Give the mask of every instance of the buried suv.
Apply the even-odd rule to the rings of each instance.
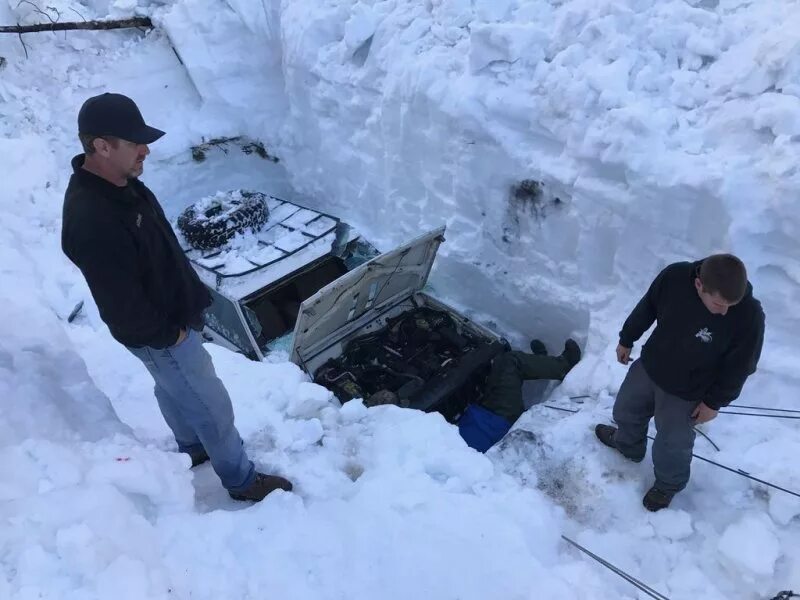
[[[208,340],[243,354],[252,360],[262,360],[265,354],[287,346],[301,303],[327,284],[379,253],[349,226],[335,217],[294,203],[257,192],[234,190],[207,197],[185,209],[178,218],[176,229],[186,255],[211,294],[212,304],[206,311],[203,335]]]
[[[442,226],[382,255],[344,223],[330,215],[258,193],[238,191],[221,194],[191,206],[178,218],[178,229],[183,235],[186,253],[214,299],[206,314],[205,338],[260,361],[271,350],[283,349],[315,382],[331,390],[342,403],[360,397],[368,406],[387,404],[438,412],[451,422],[456,422],[469,403],[480,401],[493,357],[509,349],[506,341],[423,291],[440,244],[445,240]]]

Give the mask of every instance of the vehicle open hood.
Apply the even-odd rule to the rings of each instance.
[[[445,227],[441,226],[396,249],[376,257],[368,262],[338,278],[302,303],[294,330],[291,360],[302,367],[305,361],[347,334],[371,321],[387,308],[423,289],[427,281],[439,246],[444,240]]]

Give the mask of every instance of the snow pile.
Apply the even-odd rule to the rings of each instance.
[[[148,117],[157,113],[147,101],[171,104],[184,115],[169,128],[173,146],[157,147],[147,163],[147,178],[173,215],[195,199],[251,177],[255,186],[281,195],[284,175],[250,157],[208,158],[200,167],[187,158],[194,125],[205,118],[186,79],[174,78],[165,89],[160,78],[178,63],[163,37],[122,33],[114,39],[99,33],[29,43],[29,61],[15,41],[1,47],[10,60],[2,85],[4,187],[0,203],[5,225],[0,235],[4,274],[2,297],[5,318],[0,326],[0,363],[2,388],[0,518],[6,524],[0,556],[0,598],[213,598],[230,595],[260,597],[265,588],[284,598],[401,597],[424,594],[480,598],[499,590],[503,596],[568,596],[575,575],[596,591],[605,588],[604,577],[587,564],[560,557],[559,532],[564,512],[536,490],[521,486],[463,444],[455,430],[440,418],[387,407],[374,411],[355,403],[339,411],[327,391],[310,383],[297,367],[275,359],[274,364],[255,364],[217,348],[210,349],[234,400],[238,423],[252,457],[262,469],[286,473],[296,484],[296,495],[278,494],[254,508],[231,501],[207,465],[192,473],[187,457],[178,454],[153,399],[152,381],[138,361],[111,339],[79,274],[60,253],[60,215],[70,156],[78,151],[73,118],[82,99],[98,90],[84,78],[120,89],[134,81],[141,86],[134,95]],[[87,67],[75,47],[91,48],[96,61]],[[80,300],[85,303],[72,323],[65,321]],[[29,88],[31,78],[44,82],[39,89]]]
[[[43,142],[33,137],[0,140],[0,147],[9,176],[5,178],[2,207],[4,226],[0,232],[4,284],[0,290],[3,318],[0,322],[0,393],[4,403],[3,419],[0,423],[0,439],[5,444],[20,442],[31,437],[58,438],[69,440],[95,440],[110,434],[125,431],[125,427],[118,421],[108,400],[92,383],[82,359],[71,346],[60,323],[65,320],[78,300],[78,296],[63,291],[72,275],[66,272],[65,260],[50,261],[60,250],[60,239],[58,235],[59,195],[48,189],[59,179],[59,169]],[[11,173],[23,173],[27,170],[38,175],[36,179],[12,177]]]
[[[761,370],[748,385],[742,402],[791,408],[798,388],[796,352],[800,217],[792,204],[798,193],[798,3],[626,0],[620,2],[517,0],[262,1],[90,2],[85,6],[63,0],[47,3],[65,15],[74,7],[87,18],[150,10],[164,31],[25,36],[29,60],[16,37],[0,38],[0,54],[7,59],[0,85],[0,147],[5,151],[0,196],[4,318],[0,326],[0,517],[6,525],[0,552],[0,598],[261,598],[265,593],[292,598],[634,598],[630,585],[559,541],[565,534],[672,598],[764,598],[800,582],[800,501],[696,460],[690,485],[669,510],[650,516],[640,505],[652,477],[650,462],[629,464],[592,440],[592,424],[606,420],[624,370],[610,361],[620,322],[656,271],[667,262],[729,248],[744,257],[768,316],[768,338]],[[341,408],[281,355],[256,364],[209,345],[217,370],[231,392],[241,433],[258,467],[288,475],[297,489],[251,507],[231,502],[208,465],[190,472],[158,412],[148,374],[106,331],[82,279],[59,252],[59,210],[71,155],[78,152],[74,118],[84,98],[107,89],[135,97],[148,121],[169,133],[153,147],[143,176],[173,218],[187,205],[221,190],[246,188],[302,201],[351,223],[384,250],[444,221],[449,229],[432,282],[440,295],[523,346],[534,333],[556,351],[570,332],[582,338],[589,355],[548,401],[579,413],[532,408],[506,440],[485,456],[473,453],[439,416],[352,402]],[[797,491],[800,438],[795,422],[720,415],[706,431],[721,451],[698,437],[696,453]],[[231,149],[194,163],[190,148],[211,138],[241,136],[262,140],[279,165]],[[4,23],[36,21],[28,4],[0,4]],[[71,325],[65,320],[81,299],[84,307]],[[589,394],[582,405],[567,396]]]
[[[0,519],[4,523],[0,556],[0,598],[68,598],[80,590],[99,598],[112,595],[122,576],[131,580],[133,597],[167,597],[154,593],[165,577],[158,555],[152,554],[156,530],[148,515],[190,510],[195,503],[186,459],[144,446],[132,437],[130,428],[118,419],[109,400],[90,377],[84,361],[64,331],[64,323],[82,293],[75,287],[75,276],[60,253],[59,219],[61,194],[55,184],[64,183],[63,166],[57,164],[42,138],[35,136],[3,138],[0,143],[4,158],[4,188],[0,203],[4,224],[0,236],[4,284],[0,289],[3,316],[0,327]]]
[[[752,579],[772,575],[780,554],[779,547],[779,540],[775,532],[773,523],[767,518],[762,515],[750,515],[744,517],[739,521],[728,526],[719,541],[719,552],[731,562],[731,568],[745,573],[745,577]]]

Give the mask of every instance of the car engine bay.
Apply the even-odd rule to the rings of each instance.
[[[449,420],[456,420],[468,403],[478,401],[482,396],[492,358],[507,349],[507,343],[484,339],[470,331],[445,311],[422,306],[387,320],[386,326],[376,332],[353,339],[346,346],[341,356],[327,361],[314,373],[314,381],[332,391],[342,403],[361,397],[367,406],[393,404],[401,407],[440,412]]]

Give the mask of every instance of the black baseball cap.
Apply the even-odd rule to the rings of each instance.
[[[111,136],[139,144],[149,144],[164,136],[165,132],[147,125],[134,101],[128,97],[121,94],[111,93],[104,93],[97,96],[92,97],[85,101],[78,114],[78,125],[79,133],[100,136]]]

